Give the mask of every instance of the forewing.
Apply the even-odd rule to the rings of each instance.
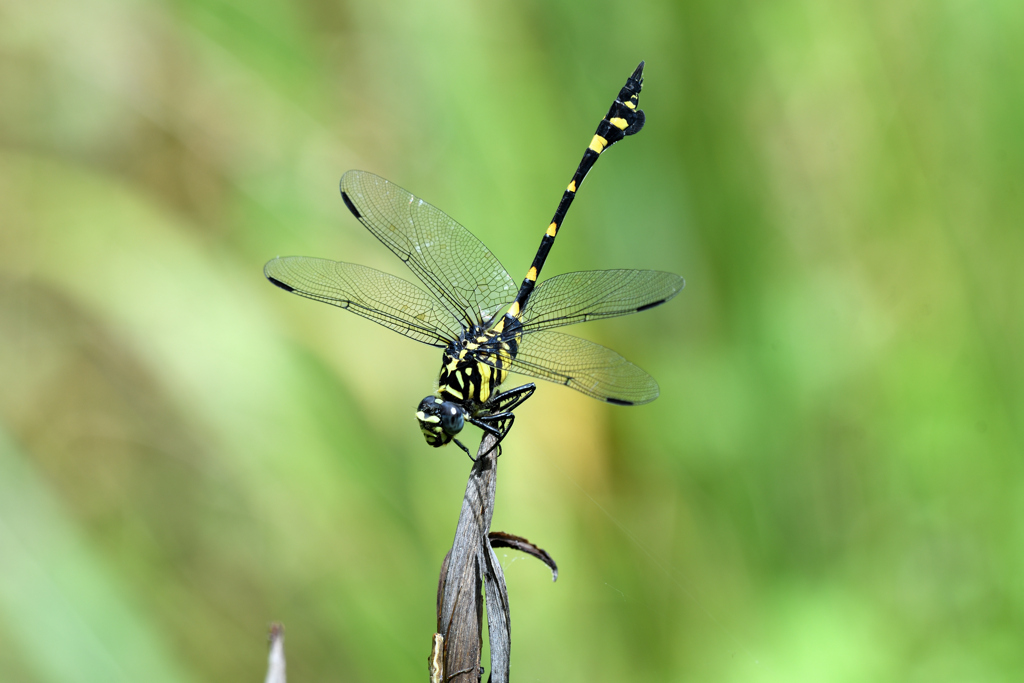
[[[523,335],[519,343],[518,353],[507,367],[511,372],[547,380],[568,386],[589,396],[612,403],[630,405],[650,402],[659,396],[659,388],[654,378],[612,350],[584,339],[555,332],[544,331]],[[488,364],[497,365],[499,361],[488,353],[489,349],[479,349],[477,358]]]
[[[340,185],[343,199],[356,218],[402,260],[448,312],[467,327],[488,322],[496,313],[514,300],[517,290],[515,282],[484,244],[456,221],[435,207],[381,177],[362,171],[349,171],[342,177]]]
[[[433,299],[415,285],[395,276],[365,266],[310,257],[292,256],[273,259],[264,266],[264,274],[275,285],[304,297],[344,308],[418,341],[434,346],[444,347],[462,331],[459,323]]]
[[[605,270],[564,273],[541,282],[534,291],[521,318],[526,333],[597,319],[626,315],[660,305],[675,296],[684,286],[684,278],[671,273],[649,270]]]

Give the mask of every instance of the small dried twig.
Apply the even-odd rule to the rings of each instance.
[[[278,623],[273,623],[268,634],[269,644],[268,666],[265,683],[286,683],[286,669],[284,649],[284,630],[282,624]]]

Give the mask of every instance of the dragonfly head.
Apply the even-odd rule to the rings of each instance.
[[[421,402],[416,413],[417,420],[428,444],[435,447],[439,447],[447,444],[463,429],[465,418],[465,409],[458,404],[448,401],[443,401],[437,397],[432,395],[424,398]]]

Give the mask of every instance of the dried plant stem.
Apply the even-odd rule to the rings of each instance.
[[[492,683],[507,681],[508,661],[508,606],[501,569],[490,547],[488,535],[493,512],[496,483],[497,450],[494,437],[487,434],[481,443],[476,461],[469,476],[453,545],[443,563],[438,590],[438,614],[437,630],[444,638],[444,662],[445,680],[454,683],[469,683],[479,681],[482,643],[482,583],[486,581],[487,585],[489,631],[492,651]]]

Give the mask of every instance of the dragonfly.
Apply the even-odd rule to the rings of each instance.
[[[644,65],[642,61],[626,82],[597,129],[559,203],[526,275],[519,287],[492,252],[466,228],[439,209],[382,177],[358,169],[346,172],[340,180],[341,197],[349,212],[411,270],[423,287],[393,275],[361,265],[305,256],[278,257],[265,264],[264,274],[271,283],[291,293],[343,308],[417,341],[443,349],[441,367],[435,392],[422,399],[415,414],[427,444],[436,448],[454,442],[473,460],[468,448],[457,437],[467,423],[495,436],[497,448],[515,422],[514,410],[536,391],[534,382],[500,390],[510,373],[552,381],[613,405],[636,405],[653,401],[660,393],[655,379],[616,352],[585,339],[553,331],[557,327],[644,311],[666,302],[684,288],[684,278],[671,273],[649,270],[599,270],[564,273],[537,283],[542,268],[577,191],[598,158],[610,146],[642,130],[646,115],[638,107]]]

